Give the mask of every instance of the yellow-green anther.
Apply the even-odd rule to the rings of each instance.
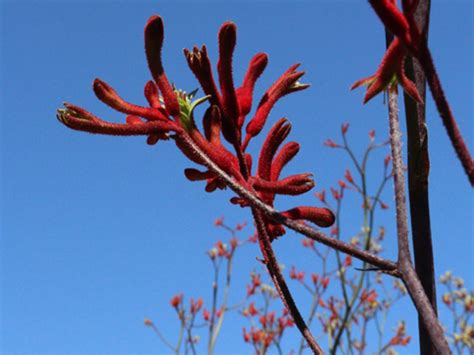
[[[194,101],[193,100],[197,90],[195,90],[188,94],[181,90],[175,90],[180,108],[180,121],[184,128],[188,131],[194,127],[195,127],[193,112],[196,107],[209,99],[211,95],[208,95]]]

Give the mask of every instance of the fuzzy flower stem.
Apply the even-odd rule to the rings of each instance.
[[[418,57],[426,76],[428,84],[437,108],[452,144],[459,159],[470,182],[471,186],[474,186],[474,162],[463,138],[445,95],[430,52],[426,44],[421,46],[420,53]]]
[[[389,89],[389,114],[390,136],[392,155],[394,176],[397,230],[398,254],[398,264],[402,279],[424,323],[436,350],[440,354],[451,354],[448,344],[445,338],[443,329],[425,293],[411,262],[411,258],[409,249],[407,215],[405,191],[405,180],[403,167],[401,135],[398,113],[398,96],[395,91]]]
[[[270,238],[267,232],[265,222],[263,218],[262,212],[255,208],[252,208],[252,213],[254,217],[258,232],[259,244],[268,270],[278,292],[285,306],[288,310],[300,331],[314,354],[323,354],[322,350],[315,340],[300,313],[290,292],[282,274],[275,255],[272,248]]]

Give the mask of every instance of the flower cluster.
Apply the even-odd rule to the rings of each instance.
[[[260,354],[265,354],[274,341],[278,344],[283,335],[286,328],[294,326],[294,322],[285,309],[284,308],[281,316],[277,318],[275,311],[270,311],[262,314],[253,306],[253,313],[249,314],[250,317],[254,317],[258,316],[258,325],[251,326],[249,330],[243,327],[243,337],[245,342],[252,344],[256,352]],[[252,303],[251,306],[255,304]]]
[[[252,345],[256,353],[261,354],[265,354],[274,343],[280,349],[280,343],[286,329],[294,326],[294,322],[287,309],[283,308],[280,316],[277,316],[277,312],[271,309],[272,302],[279,296],[277,292],[270,284],[262,283],[259,273],[251,272],[251,285],[247,287],[247,299],[249,303],[244,307],[241,313],[251,324],[249,328],[243,328],[243,338],[245,342]],[[256,306],[255,296],[260,296],[261,306]]]
[[[67,126],[76,130],[112,135],[146,135],[148,144],[154,144],[159,140],[174,139],[178,148],[194,163],[207,167],[206,162],[189,146],[189,140],[216,165],[229,176],[268,205],[273,206],[276,195],[300,195],[312,189],[314,184],[311,174],[305,173],[281,178],[282,169],[298,154],[300,146],[294,141],[281,146],[291,131],[291,125],[285,117],[278,120],[270,130],[260,151],[256,171],[252,173],[252,156],[245,151],[252,139],[262,131],[272,109],[278,100],[289,94],[306,89],[310,85],[300,83],[299,79],[305,74],[298,70],[299,64],[293,65],[278,78],[265,93],[259,102],[253,116],[242,131],[246,120],[252,109],[254,85],[267,66],[268,60],[266,53],[258,53],[251,60],[241,86],[237,88],[234,83],[232,62],[236,39],[236,26],[230,22],[224,23],[218,33],[219,58],[217,67],[219,90],[214,78],[206,47],[183,50],[188,64],[206,95],[200,99],[194,100],[196,91],[189,93],[176,89],[170,84],[163,67],[161,53],[164,37],[163,20],[158,16],[152,16],[145,27],[145,49],[149,67],[154,81],[146,82],[144,94],[150,106],[144,107],[129,103],[122,99],[114,89],[98,78],[94,82],[93,88],[97,97],[108,106],[127,115],[124,124],[106,122],[76,105],[65,103],[65,109],[58,110],[58,119]],[[311,221],[322,228],[334,223],[334,215],[329,209],[304,206],[281,212],[288,219]],[[189,168],[183,172],[190,181],[206,181],[206,192],[225,188],[226,184],[214,171]],[[208,100],[209,105],[202,119],[203,134],[197,127],[194,117],[194,108]],[[285,233],[283,226],[266,219],[266,223],[269,235],[272,239]],[[241,197],[234,197],[230,201],[243,207],[249,206],[249,201]],[[234,152],[225,144],[224,140],[233,148]]]
[[[442,296],[442,301],[449,310],[452,315],[454,322],[451,329],[448,330],[448,335],[454,347],[458,353],[463,353],[465,349],[469,352],[474,351],[474,325],[471,318],[474,313],[474,291],[468,291],[465,287],[465,283],[463,279],[454,275],[449,270],[440,277],[440,282],[447,290]]]
[[[363,85],[368,86],[364,99],[364,104],[372,98],[384,90],[392,88],[396,89],[398,83],[401,85],[406,93],[412,98],[419,103],[424,103],[415,85],[405,74],[404,64],[406,56],[410,54],[418,53],[420,41],[420,34],[414,18],[414,12],[416,9],[417,1],[404,1],[404,11],[402,12],[396,7],[396,0],[380,0],[370,2],[374,9],[383,20],[387,27],[396,37],[389,46],[375,74],[369,77],[359,80],[352,85],[351,90]]]

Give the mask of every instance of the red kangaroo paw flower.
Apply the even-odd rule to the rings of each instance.
[[[144,95],[148,102],[151,108],[157,108],[155,109],[161,108],[161,103],[159,97],[158,89],[153,81],[149,80],[146,84],[144,88]]]
[[[332,225],[335,221],[335,217],[334,213],[330,210],[326,208],[321,208],[306,206],[301,206],[282,212],[285,217],[296,220],[300,219],[309,221],[321,227],[328,227]]]
[[[120,124],[107,122],[95,116],[83,109],[70,104],[65,104],[66,109],[59,109],[57,113],[58,120],[70,128],[81,131],[85,131],[91,133],[114,135],[119,136],[142,135],[147,135],[160,133],[168,131],[180,131],[180,128],[170,121],[152,121],[139,123],[139,122]]]
[[[140,116],[145,118],[149,120],[159,120],[168,121],[169,119],[168,117],[158,110],[143,107],[128,103],[121,98],[111,86],[99,79],[95,79],[93,85],[93,89],[98,99],[105,103],[105,104],[118,111],[127,114]]]
[[[220,111],[218,107],[214,105],[207,109],[203,118],[203,126],[206,139],[212,144],[217,145],[221,145],[220,135],[221,131],[221,118]]]
[[[212,105],[220,105],[220,96],[215,83],[212,72],[212,69],[208,55],[206,46],[203,45],[200,51],[197,47],[194,47],[192,52],[185,48],[183,51],[189,67],[199,82],[205,94],[211,96],[209,100]]]
[[[271,172],[271,165],[275,154],[277,150],[281,144],[291,131],[291,125],[286,118],[282,118],[276,122],[269,132],[262,146],[259,158],[257,174],[261,179],[270,180]]]
[[[219,42],[219,56],[218,67],[219,79],[222,95],[222,108],[223,110],[222,125],[224,137],[231,143],[235,143],[239,139],[237,129],[237,125],[239,114],[239,108],[233,80],[232,69],[232,59],[233,53],[236,43],[236,26],[231,22],[227,22],[222,25],[218,36]]]
[[[205,188],[206,192],[212,192],[218,189],[226,189],[226,184],[222,181],[213,172],[207,171],[202,172],[196,169],[188,168],[184,170],[186,178],[191,181],[202,181],[206,179],[207,183]]]
[[[207,184],[205,188],[205,191],[211,193],[209,192],[213,192],[217,189],[221,189],[222,190],[226,188],[226,184],[223,182],[217,177],[212,177],[214,178],[208,179]]]
[[[240,115],[238,124],[239,128],[242,127],[245,116],[251,111],[253,94],[254,86],[257,80],[261,75],[266,67],[268,63],[268,56],[264,53],[257,53],[251,60],[247,72],[246,72],[242,86],[238,88],[236,92],[239,104],[240,110]]]
[[[251,179],[253,186],[257,191],[262,192],[266,192],[274,194],[293,195],[298,195],[307,192],[313,188],[315,184],[310,174],[299,174],[297,175],[293,175],[281,180],[277,181],[269,181],[261,179],[257,177]]]
[[[163,97],[165,108],[169,115],[178,118],[180,113],[180,107],[175,93],[167,78],[162,65],[161,50],[163,45],[164,33],[163,20],[158,16],[151,16],[149,19],[145,27],[145,48],[149,69]]]
[[[407,54],[406,49],[397,37],[395,38],[387,50],[377,71],[373,76],[359,80],[352,85],[351,89],[354,89],[362,85],[368,85],[367,91],[364,100],[364,105],[372,98],[383,91],[398,83],[402,86],[406,93],[419,103],[422,103],[423,101],[416,88],[415,84],[407,78],[404,72],[404,60]]]
[[[297,142],[287,142],[281,149],[277,155],[272,162],[270,178],[271,181],[276,181],[279,177],[282,170],[290,160],[291,161],[294,157],[299,152],[300,146]]]
[[[256,114],[250,121],[246,128],[247,136],[244,143],[245,147],[251,137],[258,135],[262,129],[271,110],[276,102],[282,97],[290,93],[306,89],[310,85],[297,82],[304,74],[304,72],[295,72],[299,65],[300,64],[295,64],[288,69],[270,88],[265,94],[259,103]]]
[[[208,171],[202,172],[196,169],[192,168],[188,168],[184,170],[184,173],[187,179],[191,181],[201,181],[209,179],[215,176],[214,175],[213,173]]]

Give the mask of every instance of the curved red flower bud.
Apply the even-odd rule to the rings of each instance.
[[[211,193],[209,192],[213,192],[217,189],[221,189],[222,190],[226,188],[226,184],[216,176],[213,177],[207,180],[207,184],[205,188],[205,191]]]
[[[149,120],[159,120],[168,121],[169,119],[158,110],[142,107],[137,105],[131,104],[122,99],[112,87],[105,82],[97,78],[93,82],[93,90],[98,99],[117,111],[127,114],[140,116],[145,118]]]
[[[206,139],[212,144],[221,145],[220,135],[221,131],[221,117],[219,108],[214,105],[207,109],[204,115],[203,120],[203,126]]]
[[[304,71],[297,72],[296,70],[300,64],[295,64],[288,69],[269,89],[262,98],[258,106],[256,114],[249,122],[246,128],[247,136],[243,146],[246,146],[251,137],[253,137],[259,134],[263,127],[271,110],[276,102],[282,97],[290,93],[306,89],[310,85],[298,83],[298,80],[304,75]]]
[[[293,195],[298,195],[307,192],[313,188],[315,184],[310,174],[297,174],[278,181],[269,181],[261,179],[257,177],[251,179],[253,186],[257,191],[262,192],[266,192],[274,194]]]
[[[159,97],[158,89],[156,85],[153,81],[149,80],[145,85],[144,90],[144,95],[148,102],[151,108],[161,108],[161,103]]]
[[[277,155],[273,160],[271,168],[271,174],[270,179],[273,181],[279,180],[278,179],[282,170],[286,165],[290,161],[294,158],[299,151],[300,145],[296,142],[287,142],[281,149]]]
[[[165,108],[169,115],[179,119],[180,109],[178,100],[174,91],[167,78],[162,65],[161,50],[163,45],[164,35],[164,27],[162,18],[158,16],[151,16],[149,19],[145,27],[145,48],[149,69],[162,95],[165,106]]]
[[[237,125],[239,114],[239,108],[233,80],[232,69],[232,59],[233,53],[236,43],[236,27],[234,23],[230,22],[226,22],[221,26],[218,37],[219,47],[218,71],[222,97],[222,128],[224,136],[230,143],[236,143],[238,138]]]
[[[101,119],[81,108],[77,106],[66,103],[64,104],[67,109],[59,109],[57,113],[58,120],[70,128],[75,130],[84,131],[91,133],[104,134],[120,136],[145,135],[155,134],[170,131],[178,131],[182,130],[172,121],[152,121],[139,123],[139,122],[121,124],[108,122]]]
[[[242,126],[245,116],[251,111],[253,95],[254,86],[257,80],[261,75],[266,67],[268,63],[268,56],[264,53],[257,53],[251,60],[243,81],[242,86],[238,88],[236,92],[240,109],[240,115],[238,125],[240,127]]]
[[[216,175],[212,174],[214,173],[208,171],[202,172],[196,169],[192,168],[187,168],[183,171],[187,179],[191,181],[200,181],[209,179]]]
[[[296,220],[300,219],[309,221],[321,227],[328,227],[332,225],[335,221],[335,217],[334,213],[330,210],[326,208],[322,208],[307,206],[299,206],[301,207],[296,207],[287,211],[282,212],[281,214],[288,218]]]
[[[291,131],[291,124],[286,118],[282,118],[278,120],[270,130],[262,146],[261,151],[259,157],[257,173],[258,177],[266,180],[270,180],[271,174],[272,162],[275,154],[277,150],[281,144]]]

